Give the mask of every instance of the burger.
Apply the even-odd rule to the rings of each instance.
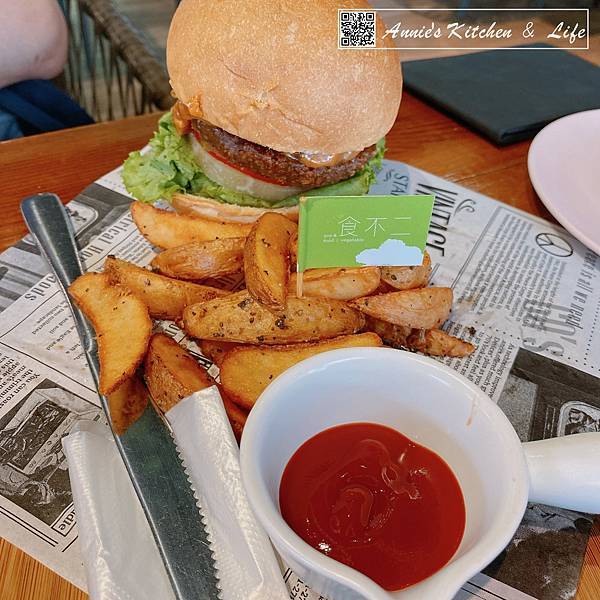
[[[123,179],[128,192],[145,203],[182,196],[196,197],[211,215],[226,220],[261,214],[266,209],[292,213],[302,195],[361,195],[367,193],[385,151],[384,137],[395,121],[401,98],[402,80],[398,56],[388,40],[378,41],[378,49],[338,49],[338,9],[370,9],[363,0],[220,0],[182,0],[173,18],[167,41],[167,67],[174,96],[177,100],[171,111],[161,118],[147,152],[132,152],[124,164]],[[377,17],[377,25],[381,31],[384,25]]]

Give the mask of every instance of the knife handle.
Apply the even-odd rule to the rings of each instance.
[[[25,222],[37,243],[38,247],[46,259],[55,275],[59,286],[67,297],[69,286],[84,272],[79,256],[73,228],[66,209],[55,194],[47,193],[42,193],[25,198],[21,204],[21,211]],[[76,326],[84,347],[86,354],[96,350],[95,334],[89,322],[83,316],[81,312],[70,303]],[[90,365],[94,377],[97,383],[98,369],[98,364]]]

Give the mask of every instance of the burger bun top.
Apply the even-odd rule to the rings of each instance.
[[[398,55],[389,37],[381,41],[384,23],[377,17],[378,49],[338,49],[338,9],[371,9],[363,0],[227,0],[182,0],[171,23],[167,46],[167,65],[174,93],[188,108],[193,117],[203,119],[237,136],[281,152],[305,152],[331,154],[360,150],[375,143],[389,131],[396,118],[402,91],[402,79]]]

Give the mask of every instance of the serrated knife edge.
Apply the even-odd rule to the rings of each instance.
[[[172,436],[150,402],[141,417],[120,437],[113,433],[119,451],[150,526],[177,600],[216,600],[221,597],[211,545],[199,505]],[[91,326],[67,294],[68,287],[82,272],[73,230],[66,211],[55,194],[39,194],[24,199],[21,204],[23,218],[55,275],[73,315],[96,387],[98,382],[99,366],[94,332]],[[109,425],[112,429],[107,399],[99,394]]]

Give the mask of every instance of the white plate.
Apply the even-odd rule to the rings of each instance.
[[[553,122],[540,131],[531,144],[528,156],[528,167],[530,179],[539,197],[554,217],[572,234],[595,253],[600,254],[600,110],[592,110],[578,113],[564,117]]]

